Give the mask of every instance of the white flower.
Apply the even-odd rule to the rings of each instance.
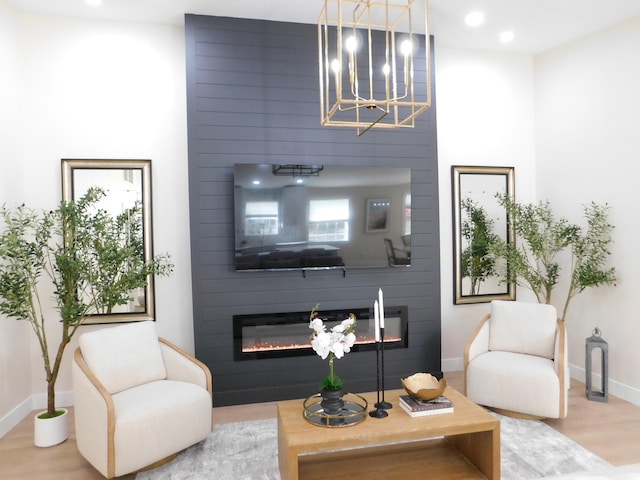
[[[318,318],[314,318],[310,323],[309,328],[312,328],[316,334],[317,334],[324,331],[325,327],[322,320]]]
[[[331,350],[331,335],[327,332],[324,331],[324,325],[321,330],[316,332],[311,342],[312,348],[322,359],[326,359],[329,354]]]
[[[356,338],[355,333],[351,332],[346,335],[340,335],[339,339],[332,344],[331,350],[338,359],[343,358],[344,354],[349,353],[355,342]]]
[[[356,340],[356,336],[354,332],[351,332],[346,335],[344,344],[350,349],[354,345]],[[346,350],[347,354],[349,350]]]
[[[332,328],[332,332],[340,333],[344,332],[345,328],[345,326],[341,324],[338,324]]]
[[[341,325],[345,328],[343,329],[347,329],[355,324],[355,319],[351,318],[347,318],[341,322]]]
[[[324,323],[320,318],[315,317],[310,320],[309,326],[314,332],[311,337],[311,346],[316,353],[324,359],[332,352],[337,359],[341,358],[347,353],[349,353],[355,342],[356,336],[354,332],[355,328],[355,318],[348,318],[336,325],[328,332]]]

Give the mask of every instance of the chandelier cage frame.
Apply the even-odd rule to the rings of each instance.
[[[321,126],[356,127],[358,136],[373,128],[393,129],[403,127],[414,128],[416,117],[431,107],[431,52],[429,22],[429,0],[424,0],[424,35],[415,33],[412,10],[417,0],[325,0],[318,23],[318,48]],[[416,68],[417,59],[425,61],[424,68]],[[406,40],[411,46],[410,50],[403,50]]]

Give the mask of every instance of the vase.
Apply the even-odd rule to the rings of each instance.
[[[41,412],[35,416],[34,423],[34,444],[38,447],[50,447],[61,443],[68,439],[67,426],[68,418],[68,411],[65,409],[58,409],[64,411],[64,414],[51,418],[39,418],[40,415],[46,412]]]
[[[332,390],[325,388],[320,391],[322,398],[321,405],[325,414],[334,416],[335,415],[340,415],[344,406],[343,397],[344,393],[341,389],[339,390]]]

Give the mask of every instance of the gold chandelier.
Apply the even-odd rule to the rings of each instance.
[[[325,0],[318,24],[319,74],[321,124],[325,126],[356,127],[358,136],[372,128],[385,128],[414,127],[414,119],[431,106],[431,80],[428,0],[424,0],[424,37],[415,33],[412,14],[417,0]]]

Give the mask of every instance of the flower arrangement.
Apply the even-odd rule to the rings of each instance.
[[[313,349],[323,360],[329,357],[329,375],[323,379],[322,387],[329,390],[341,390],[343,382],[342,379],[334,373],[334,358],[341,358],[350,351],[354,344],[356,339],[355,331],[356,323],[356,317],[352,312],[348,318],[336,325],[328,331],[322,319],[318,318],[318,311],[319,303],[311,310],[309,328],[313,329],[313,333],[311,336],[311,344]]]

